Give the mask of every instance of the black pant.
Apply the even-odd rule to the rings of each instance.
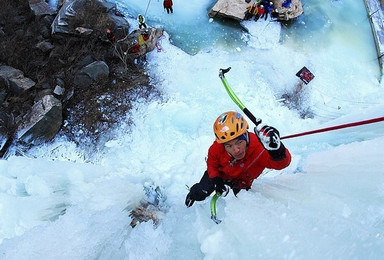
[[[172,14],[173,12],[173,11],[172,7],[167,7],[169,8],[166,8],[168,15],[170,11]]]
[[[211,195],[211,194],[214,190],[214,186],[212,182],[212,179],[210,179],[207,171],[205,171],[200,181],[192,186],[190,190],[190,194],[191,198],[197,201],[201,201],[205,199],[207,197]],[[224,180],[225,184],[231,187],[236,197],[237,193],[242,189],[233,184],[233,182],[228,180]]]
[[[244,20],[251,20],[251,19],[253,15],[252,13],[248,12],[247,12],[244,17]]]
[[[268,14],[268,12],[263,13],[265,14],[265,20],[267,20]]]

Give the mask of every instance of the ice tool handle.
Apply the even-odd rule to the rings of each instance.
[[[244,105],[236,95],[230,87],[225,77],[225,73],[229,72],[231,68],[230,66],[229,68],[225,69],[220,69],[219,74],[220,79],[221,79],[224,86],[227,92],[231,98],[245,114],[255,125],[256,126],[257,126],[263,121],[259,118],[256,118]]]
[[[216,213],[216,203],[217,199],[221,196],[221,193],[220,192],[216,192],[214,196],[212,197],[211,202],[211,219],[217,224],[221,223],[221,220],[218,219]]]

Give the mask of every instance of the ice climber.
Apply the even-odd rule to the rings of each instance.
[[[265,168],[280,170],[288,166],[291,161],[291,157],[290,153],[281,142],[278,130],[273,127],[266,125],[255,127],[254,133],[248,131],[248,124],[241,114],[233,111],[222,113],[215,121],[213,127],[216,139],[210,147],[208,151],[207,168],[200,181],[192,186],[186,197],[185,203],[187,207],[192,206],[195,201],[202,201],[214,191],[224,193],[227,189],[226,184],[232,189],[235,195],[242,189],[249,190],[254,180],[262,173]]]
[[[138,23],[139,27],[139,29],[147,28],[147,25],[145,23],[145,17],[143,15],[139,14],[137,18]]]

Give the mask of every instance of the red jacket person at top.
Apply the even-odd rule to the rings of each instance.
[[[172,9],[173,4],[172,0],[164,0],[163,4],[164,8],[164,10],[165,8],[168,14],[171,13],[169,12],[173,13],[173,7]]]
[[[195,201],[202,201],[214,191],[222,193],[226,191],[225,184],[231,187],[235,195],[242,189],[249,190],[254,180],[259,177],[265,168],[280,170],[288,166],[291,161],[291,155],[288,149],[281,143],[279,132],[273,127],[265,125],[255,128],[255,133],[248,132],[249,127],[247,122],[241,114],[233,111],[222,113],[216,120],[213,127],[216,139],[210,147],[208,151],[207,168],[200,181],[192,186],[186,198],[185,203],[187,207],[192,206]]]

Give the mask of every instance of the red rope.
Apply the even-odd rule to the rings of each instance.
[[[341,125],[324,128],[310,131],[300,133],[281,137],[281,139],[287,139],[301,136],[313,134],[317,133],[330,131],[339,129],[351,127],[368,124],[375,123],[382,121],[384,121],[384,117],[377,117],[379,118],[375,118],[367,120],[350,123],[345,124]]]

